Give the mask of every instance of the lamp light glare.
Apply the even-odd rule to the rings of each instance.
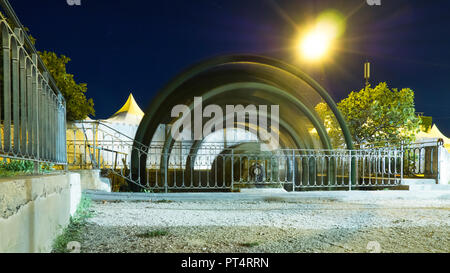
[[[339,13],[335,11],[328,11],[321,14],[312,28],[303,36],[298,45],[298,50],[304,59],[315,61],[324,58],[334,46],[334,43],[337,38],[342,35],[345,30],[345,21]]]
[[[301,44],[301,51],[303,55],[306,59],[315,60],[322,58],[327,52],[330,46],[331,39],[327,35],[326,33],[321,32],[313,31],[306,36],[303,40]]]

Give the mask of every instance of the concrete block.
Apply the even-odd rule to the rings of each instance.
[[[73,170],[72,172],[76,173],[80,175],[81,187],[81,191],[88,190],[98,190],[102,191],[111,192],[111,184],[108,178],[101,177],[100,174],[100,170]]]
[[[16,177],[5,179],[0,179],[0,253],[23,253],[50,252],[52,248],[52,244],[54,240],[63,230],[68,225],[70,217],[75,211],[79,203],[81,195],[80,184],[80,175],[71,173],[59,173],[61,174],[34,176]]]
[[[436,185],[437,183],[435,179],[422,179],[424,178],[413,179],[407,178],[409,179],[403,179],[402,184],[403,185]]]
[[[442,185],[450,185],[450,154],[444,147],[440,147],[439,150],[439,184]]]

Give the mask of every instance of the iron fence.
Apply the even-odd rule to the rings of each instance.
[[[131,151],[134,142],[133,138],[122,133],[107,124],[97,121],[79,121],[69,125],[67,129],[67,161],[71,169],[88,169],[125,168],[129,163],[129,159],[128,155]]]
[[[355,151],[343,150],[298,150],[290,149],[256,153],[248,153],[232,148],[227,148],[220,150],[212,150],[207,153],[178,153],[173,151],[169,153],[149,153],[145,150],[131,146],[130,149],[136,149],[139,157],[148,158],[144,174],[134,178],[130,170],[131,166],[107,169],[112,173],[121,177],[148,190],[164,191],[203,190],[232,190],[253,187],[259,188],[274,187],[282,187],[291,191],[328,188],[333,189],[352,189],[396,186],[400,184],[403,177],[403,152],[399,150],[359,150]],[[141,167],[137,166],[137,173],[142,174]]]
[[[132,146],[136,144],[131,136],[124,134],[108,124],[100,121],[78,121],[69,125],[67,131],[67,160],[71,169],[81,169],[98,168],[102,169],[115,168],[126,168],[130,163],[130,155],[133,148]],[[148,167],[151,168],[160,164],[161,156],[165,142],[161,141],[153,141],[149,146],[137,143],[139,147],[143,147],[148,155]],[[233,146],[238,144],[254,142],[249,140],[245,141],[214,142],[203,142],[197,151],[201,154],[217,154],[227,147]],[[187,154],[193,146],[194,141],[187,141],[182,143],[176,142],[171,149],[170,164],[177,160],[176,157]]]
[[[43,63],[25,31],[8,2],[3,0],[0,2],[2,9],[2,14],[0,14],[0,33],[2,40],[2,51],[0,55],[1,62],[0,69],[0,109],[1,133],[0,158],[22,159],[66,165],[66,106],[65,101]]]
[[[405,169],[404,167],[405,176],[410,177],[419,177],[437,179],[439,172],[439,150],[443,148],[443,144],[444,144],[442,140],[438,140],[436,141],[431,141],[419,143],[410,144],[402,146],[405,155],[404,160]]]
[[[170,149],[164,152],[164,142],[153,142],[148,146],[134,144],[132,138],[124,135],[105,124],[94,122],[88,129],[82,125],[84,138],[68,142],[69,162],[73,166],[103,169],[143,188],[154,190],[231,190],[244,187],[282,187],[291,190],[330,188],[335,189],[351,189],[396,186],[400,184],[403,178],[414,177],[437,177],[438,169],[438,152],[442,145],[438,142],[434,142],[373,148],[362,148],[358,150],[311,150],[283,149],[269,152],[259,151],[254,153],[234,147],[241,142],[217,143],[204,142],[195,148],[193,142],[175,142]],[[133,149],[137,151],[140,158],[146,157],[144,176],[140,166],[134,166],[141,175],[134,178],[131,172],[130,157]],[[90,138],[85,130],[91,131]]]
[[[439,171],[439,151],[442,147],[442,143],[438,141],[395,146],[367,147],[356,150],[312,150],[284,149],[268,152],[261,151],[251,152],[236,147],[242,142],[203,142],[195,147],[194,142],[176,142],[164,153],[164,142],[153,142],[148,146],[141,144],[136,146],[131,137],[124,135],[105,124],[94,122],[87,130],[92,132],[89,138],[84,125],[80,126],[85,132],[81,135],[87,138],[69,142],[69,163],[77,167],[99,168],[147,189],[162,191],[175,190],[231,190],[244,187],[283,187],[290,190],[317,189],[323,188],[338,189],[357,189],[379,187],[399,186],[404,178],[431,177],[437,179]],[[146,157],[145,172],[140,171],[141,166],[130,166],[130,156],[133,150],[137,151],[140,159]],[[142,175],[135,177],[129,170],[133,167],[139,169],[134,172]]]

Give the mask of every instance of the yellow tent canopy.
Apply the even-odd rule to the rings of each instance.
[[[143,117],[144,113],[138,105],[135,100],[131,92],[125,104],[112,116],[109,119],[105,120],[109,123],[121,123],[138,125]]]
[[[416,139],[419,140],[430,140],[432,139],[437,141],[439,139],[443,139],[445,148],[450,151],[450,139],[445,136],[438,128],[435,124],[434,124],[431,129],[430,129],[426,132],[421,132],[416,135]]]

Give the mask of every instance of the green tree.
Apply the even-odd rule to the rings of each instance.
[[[68,121],[80,120],[84,119],[89,115],[95,115],[94,104],[92,99],[87,99],[85,95],[87,88],[87,84],[83,83],[77,84],[74,78],[74,75],[67,73],[66,66],[70,59],[62,54],[59,58],[56,53],[44,51],[45,52],[39,52],[40,57],[46,66],[49,72],[55,80],[57,86],[66,100],[67,116]]]
[[[316,105],[315,109],[319,116],[322,120],[326,129],[328,134],[330,137],[333,147],[343,147],[345,144],[345,140],[337,120],[333,113],[329,107],[325,102],[322,102],[317,105]]]
[[[349,96],[338,103],[338,107],[346,120],[353,138],[356,144],[373,143],[386,141],[391,143],[408,142],[414,141],[416,133],[420,131],[421,119],[415,114],[414,93],[411,89],[407,88],[399,90],[394,88],[390,89],[386,83],[381,83],[373,89],[370,85],[358,92],[351,92]],[[330,135],[337,145],[343,143],[343,139],[338,125],[331,111],[325,103],[319,103],[316,107],[316,111],[323,120]]]

